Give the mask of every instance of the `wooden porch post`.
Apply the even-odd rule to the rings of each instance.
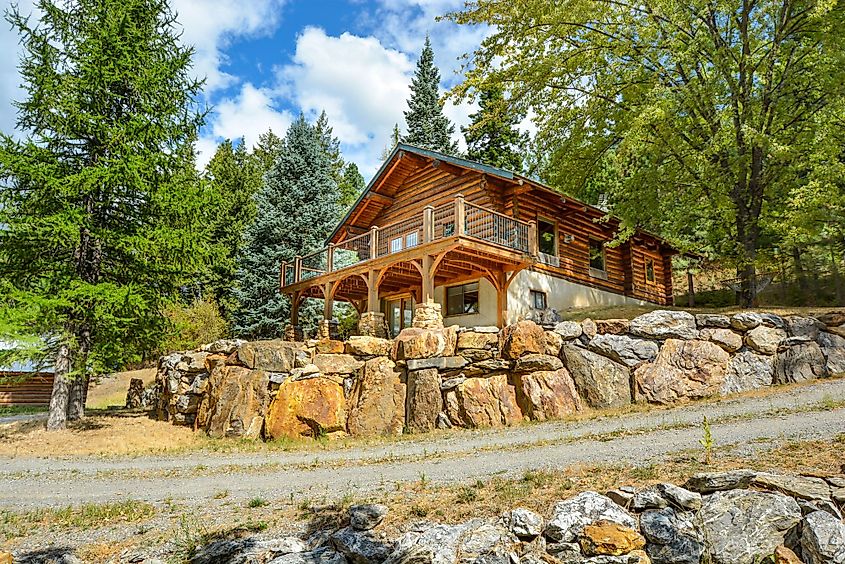
[[[335,244],[329,242],[327,250],[327,272],[332,272],[333,270],[334,256],[334,252]]]
[[[378,227],[372,225],[370,235],[370,259],[374,259],[378,257]]]
[[[285,278],[287,263],[287,261],[282,261],[280,268],[279,283],[279,287],[280,289],[286,286],[285,282],[286,282]]]
[[[465,220],[466,216],[465,211],[465,200],[463,194],[458,194],[455,199],[455,236],[461,236],[465,234]]]
[[[538,235],[537,222],[532,220],[529,224],[528,240],[529,250],[529,255],[533,257],[537,257],[539,253],[539,246]]]
[[[508,289],[509,283],[506,271],[500,271],[497,276],[498,280],[497,289],[497,323],[498,327],[503,328],[506,322],[508,311]]]
[[[433,241],[433,232],[434,222],[433,218],[434,206],[429,205],[424,208],[423,213],[423,242],[426,243]]]
[[[368,287],[367,312],[377,313],[380,312],[380,306],[378,296],[378,289],[377,285],[379,270],[370,270],[368,273]]]
[[[301,256],[296,255],[294,265],[294,282],[298,282],[301,281],[301,277],[302,261]]]
[[[295,327],[299,325],[299,312],[300,296],[300,292],[294,292],[291,297],[291,325]]]
[[[333,299],[331,298],[334,282],[328,282],[323,286],[324,298],[324,319],[329,320],[333,319]]]
[[[429,303],[434,301],[434,285],[433,260],[432,256],[426,253],[422,258],[422,284],[420,302],[425,303]]]

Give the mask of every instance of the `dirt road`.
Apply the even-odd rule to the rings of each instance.
[[[561,468],[579,463],[601,463],[654,464],[679,451],[700,450],[701,420],[705,413],[712,422],[712,434],[719,448],[736,448],[745,454],[783,441],[833,437],[845,431],[845,378],[782,391],[765,397],[749,397],[572,423],[528,424],[499,431],[456,431],[436,440],[424,437],[373,446],[320,451],[222,455],[196,452],[185,456],[150,456],[115,459],[86,458],[58,460],[23,458],[0,458],[0,506],[20,508],[98,502],[130,498],[155,502],[173,500],[196,505],[209,504],[216,492],[227,491],[230,499],[309,497],[338,497],[351,493],[392,489],[396,482],[427,480],[435,483],[465,481],[497,475],[519,475],[530,469]]]

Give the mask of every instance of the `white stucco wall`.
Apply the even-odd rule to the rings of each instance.
[[[441,304],[442,311],[444,316],[444,325],[448,326],[453,325],[466,327],[485,326],[497,326],[497,297],[496,290],[488,280],[484,279],[479,279],[479,313],[475,314],[468,314],[453,316],[446,316],[447,311],[445,286],[436,287],[434,293],[434,298],[437,303]]]
[[[622,305],[643,305],[647,302],[619,294],[585,286],[541,272],[532,270],[523,270],[517,274],[508,291],[508,318],[506,322],[510,324],[526,317],[530,311],[530,290],[537,290],[547,293],[547,306],[558,311],[564,311],[570,308],[596,307]]]

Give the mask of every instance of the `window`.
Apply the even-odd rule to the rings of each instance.
[[[393,253],[398,252],[402,250],[402,237],[399,237],[392,239],[390,243],[390,252]]]
[[[471,283],[447,288],[447,315],[455,315],[479,313],[479,282]]]
[[[592,239],[589,242],[589,264],[590,268],[600,271],[605,271],[605,253],[604,242]]]
[[[534,290],[530,290],[530,297],[531,307],[535,309],[542,310],[547,309],[547,296],[545,292]]]
[[[409,248],[414,247],[418,244],[418,232],[413,232],[406,235],[405,240],[405,248]]]
[[[654,263],[653,259],[646,259],[645,266],[645,273],[646,281],[650,283],[655,283]]]
[[[543,220],[538,220],[537,226],[539,250],[543,254],[555,256],[557,255],[557,231],[555,223]]]

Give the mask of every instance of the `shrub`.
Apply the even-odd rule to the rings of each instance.
[[[162,341],[160,347],[162,352],[167,352],[194,349],[203,344],[212,342],[226,336],[229,331],[228,324],[220,314],[218,306],[212,301],[207,299],[195,300],[191,305],[174,303],[166,307],[164,313],[171,328]]]

